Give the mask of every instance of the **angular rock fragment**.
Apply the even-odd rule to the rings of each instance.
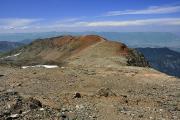
[[[77,92],[76,92],[73,97],[74,98],[81,98],[81,94]]]
[[[111,88],[102,88],[98,90],[96,94],[96,95],[101,96],[107,97],[110,96],[116,96],[116,94],[109,89]]]
[[[3,77],[5,75],[0,74],[0,77]]]
[[[41,108],[42,107],[42,103],[38,100],[33,98],[30,98],[29,103],[29,105],[30,109],[34,109]]]

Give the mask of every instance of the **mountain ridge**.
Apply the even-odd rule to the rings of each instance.
[[[21,54],[15,57],[14,56],[14,60],[11,59],[12,62],[21,63],[23,63],[27,65],[40,64],[50,63],[63,64],[65,63],[77,65],[92,65],[94,66],[99,65],[101,66],[110,64],[117,65],[127,65],[144,66],[148,66],[148,63],[141,54],[134,50],[129,48],[124,44],[119,42],[113,41],[109,41],[106,39],[102,37],[96,35],[74,36],[66,35],[68,36],[62,36],[37,40],[19,49],[11,51],[8,56],[19,53]]]

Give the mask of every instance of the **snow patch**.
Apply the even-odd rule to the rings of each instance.
[[[5,58],[16,57],[20,55],[22,53],[18,53],[10,56],[6,56]]]
[[[18,53],[16,54],[12,55],[15,57],[20,55],[22,53]]]
[[[23,67],[20,67],[24,69],[29,68],[42,67],[45,68],[58,68],[58,66],[56,65],[37,65],[33,66],[21,66]]]
[[[22,53],[18,53],[10,56],[7,56],[0,59],[6,59],[16,57],[20,55]]]

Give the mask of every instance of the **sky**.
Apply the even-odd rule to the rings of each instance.
[[[68,31],[72,32],[87,31],[94,31],[127,32],[142,32],[147,31],[156,32],[180,32],[180,0],[0,0],[0,33],[33,32],[38,32],[61,31],[65,32]]]

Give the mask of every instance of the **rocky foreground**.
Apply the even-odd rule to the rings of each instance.
[[[45,68],[26,68],[28,69],[14,68],[5,66],[1,66],[0,69],[1,73],[0,80],[0,119],[5,120],[10,120],[14,119],[21,120],[36,120],[40,119],[47,120],[109,120],[140,120],[138,119],[147,120],[151,119],[154,120],[176,120],[180,119],[180,80],[166,75],[149,68],[133,67],[124,66],[117,68],[99,68],[69,67],[65,67],[49,69]]]

